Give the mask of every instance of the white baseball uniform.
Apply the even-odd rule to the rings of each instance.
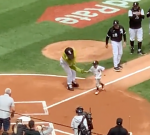
[[[100,85],[100,80],[102,75],[102,71],[106,70],[105,69],[105,68],[99,65],[98,65],[96,69],[93,65],[88,71],[94,74],[96,82],[96,87],[99,87]]]

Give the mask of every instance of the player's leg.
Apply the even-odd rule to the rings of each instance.
[[[116,71],[120,71],[120,70],[118,66],[118,42],[112,41],[111,42],[113,54],[113,58],[114,70]]]
[[[137,35],[138,45],[138,49],[137,53],[141,55],[143,55],[144,54],[142,50],[142,46],[143,36],[143,29],[141,28],[137,30]]]
[[[123,53],[123,48],[122,41],[118,43],[118,66],[119,68],[123,68],[121,65],[121,60]]]
[[[72,72],[72,83],[73,87],[79,87],[79,85],[76,81],[76,71],[75,70],[71,70]]]
[[[133,29],[129,28],[130,41],[131,51],[130,53],[133,54],[134,52],[134,43],[136,35],[136,29]]]
[[[101,82],[101,79],[100,81],[100,85],[102,86],[102,90],[104,90],[104,85],[105,87],[104,83]]]
[[[7,119],[3,119],[3,127],[4,131],[8,131],[10,128],[10,118],[5,118]]]
[[[60,64],[66,73],[67,75],[67,86],[68,90],[74,90],[72,84],[72,77],[73,79],[72,75],[72,71],[68,64],[62,60],[60,60]]]
[[[97,95],[99,92],[100,83],[100,79],[96,79],[96,89],[95,94]]]

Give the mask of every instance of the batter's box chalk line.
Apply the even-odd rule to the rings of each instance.
[[[21,114],[24,115],[28,115],[26,116],[35,115],[49,115],[49,110],[48,112],[46,101],[17,101],[19,102],[15,102],[15,104],[34,104],[39,103],[37,104],[41,103],[42,105],[42,107],[44,111],[44,113],[33,113]]]

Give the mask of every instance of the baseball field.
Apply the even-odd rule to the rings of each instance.
[[[143,44],[143,50],[147,54],[141,57],[136,53],[131,55],[130,50],[128,29],[128,17],[127,12],[132,6],[133,0],[63,0],[27,0],[23,1],[17,0],[0,0],[0,74],[0,94],[3,94],[6,87],[10,87],[12,90],[12,97],[14,98],[16,106],[16,112],[22,114],[40,118],[35,120],[37,124],[47,124],[48,120],[54,127],[53,135],[66,135],[64,134],[72,135],[72,131],[69,127],[65,127],[57,124],[57,123],[70,126],[72,118],[75,114],[75,107],[82,106],[87,112],[91,107],[94,126],[94,132],[106,135],[110,127],[115,125],[116,118],[121,117],[124,119],[124,126],[135,135],[149,135],[150,129],[150,74],[150,46],[149,23],[149,19],[145,18],[142,23],[144,35]],[[89,74],[77,74],[77,80],[81,87],[72,92],[71,92],[66,89],[66,74],[59,64],[59,60],[64,49],[69,46],[75,48],[77,52],[77,65],[86,70],[90,68],[93,60],[98,60],[101,66],[106,67],[105,76],[102,76],[102,80],[106,85],[106,92],[102,92],[96,96],[93,92],[95,89],[95,82],[94,77]],[[127,45],[124,49],[122,61],[123,69],[121,72],[114,72],[112,58],[112,49],[110,44],[108,49],[105,48],[105,40],[108,29],[111,27],[114,19],[119,20],[120,24],[124,26],[127,33]],[[140,3],[140,7],[143,8],[146,14],[149,8],[149,0],[135,0]],[[12,124],[19,116],[20,115],[15,115],[15,118],[12,119]]]

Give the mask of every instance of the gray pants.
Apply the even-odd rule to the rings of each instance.
[[[74,82],[76,78],[76,71],[72,70],[69,66],[63,59],[61,56],[60,60],[60,64],[65,71],[67,75],[67,82],[68,86],[70,83],[71,85],[73,80]]]

